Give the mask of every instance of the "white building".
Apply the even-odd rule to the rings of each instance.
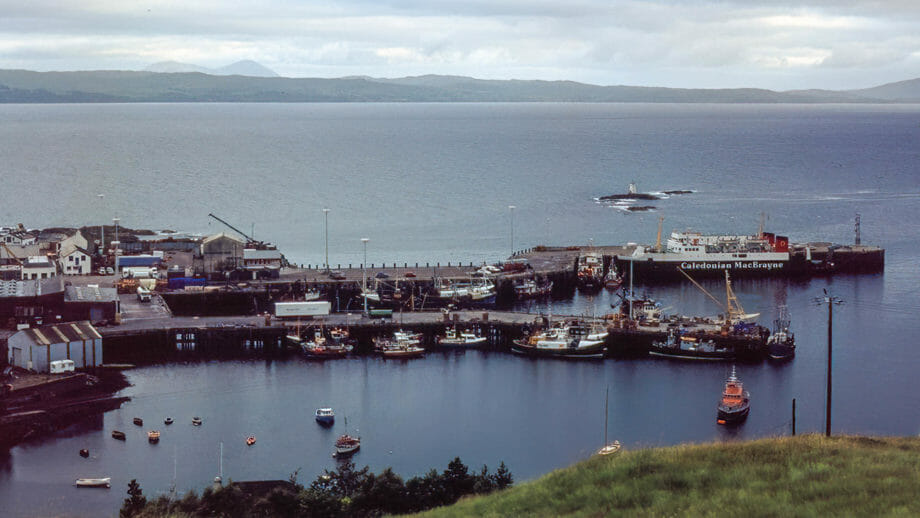
[[[74,248],[68,253],[61,256],[61,264],[64,275],[87,275],[92,273],[91,254],[83,248]]]
[[[258,278],[260,274],[274,278],[278,277],[282,263],[282,256],[280,251],[276,249],[252,249],[248,248],[243,250],[243,268],[248,271],[252,271],[252,279]]]
[[[21,272],[22,280],[44,279],[51,278],[57,275],[57,266],[55,261],[47,256],[30,256],[23,262]]]
[[[88,321],[40,326],[20,331],[8,338],[8,360],[10,365],[42,372],[51,372],[51,362],[62,360],[72,360],[78,369],[103,365],[102,337]]]
[[[37,243],[37,236],[25,230],[25,229],[21,224],[16,228],[0,227],[0,242],[11,244],[27,246]]]

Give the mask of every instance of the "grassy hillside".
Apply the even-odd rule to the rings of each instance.
[[[623,452],[610,457],[596,457],[502,492],[463,500],[454,505],[423,513],[427,517],[511,516],[920,516],[920,438],[825,437],[812,435],[749,442],[686,446]]]

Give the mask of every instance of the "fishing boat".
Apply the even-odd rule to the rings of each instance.
[[[84,458],[88,458],[89,456],[89,450],[87,449],[80,449],[79,452],[80,456]]]
[[[394,332],[392,338],[384,337],[378,337],[374,338],[374,344],[375,350],[386,358],[414,358],[424,356],[425,350],[420,344],[422,335],[418,333],[412,333],[401,331]]]
[[[343,434],[336,440],[335,447],[335,453],[336,457],[341,457],[350,455],[357,451],[360,447],[360,437],[354,437],[347,434]]]
[[[604,445],[598,452],[598,454],[603,456],[612,454],[617,452],[621,449],[621,445],[619,441],[615,440],[612,442],[608,442],[608,419],[609,413],[608,409],[609,405],[609,385],[607,388],[605,400],[605,416],[604,439]]]
[[[748,392],[744,390],[742,382],[736,375],[735,367],[733,366],[731,375],[727,380],[718,407],[718,416],[717,420],[718,424],[734,424],[742,422],[747,418],[750,408],[750,396]]]
[[[540,357],[552,357],[578,359],[598,359],[603,358],[605,351],[605,345],[606,331],[600,332],[592,332],[582,324],[577,322],[569,322],[557,325],[543,331],[538,331],[525,338],[512,341],[512,351],[519,354]]]
[[[248,436],[245,442],[246,442],[247,446],[251,446],[255,444],[256,442],[256,440],[255,436]]]
[[[443,337],[438,337],[438,345],[449,347],[474,347],[482,345],[487,342],[487,337],[480,336],[473,332],[467,331],[459,331],[454,328],[449,328]]]
[[[325,408],[318,408],[315,412],[315,421],[324,426],[330,426],[334,424],[335,416],[334,412],[332,408],[327,407]]]
[[[794,335],[789,330],[790,321],[786,313],[785,307],[781,307],[778,318],[774,320],[774,329],[767,341],[768,355],[769,359],[776,361],[784,361],[792,359],[795,353],[795,344]]]
[[[424,356],[425,350],[424,348],[418,345],[414,345],[397,341],[390,341],[381,345],[378,351],[382,354],[384,358],[416,358]]]
[[[704,338],[682,334],[672,329],[664,341],[658,340],[653,341],[649,347],[649,355],[674,359],[693,360],[703,360],[714,361],[735,359],[736,353],[733,348],[716,342],[710,338]]]
[[[114,439],[121,440],[123,441],[126,440],[126,435],[123,431],[113,430],[111,434]]]
[[[201,426],[202,424],[202,420],[200,417],[196,416],[192,418],[192,424],[196,426]]]
[[[302,348],[303,353],[309,358],[318,359],[340,358],[344,357],[353,350],[353,345],[346,342],[347,333],[340,329],[334,338],[327,338],[324,333],[323,329],[317,328],[314,332],[313,340],[303,343]]]
[[[592,251],[582,252],[578,259],[577,272],[577,278],[579,287],[585,290],[594,290],[599,289],[603,284],[603,263],[601,255]]]
[[[133,423],[138,426],[143,426],[143,419],[138,417],[134,417],[133,419]]]
[[[170,417],[166,417],[164,420],[164,424],[166,425],[170,425],[173,424],[174,420]]]
[[[111,480],[110,476],[105,478],[82,478],[76,479],[75,484],[78,487],[107,488],[111,488]]]
[[[159,442],[160,438],[160,432],[155,430],[152,430],[147,433],[149,442],[155,444]]]
[[[608,289],[613,291],[618,290],[622,286],[623,282],[622,276],[621,276],[616,267],[615,262],[611,261],[608,272],[604,277],[604,287]]]
[[[547,281],[539,283],[531,279],[527,279],[514,286],[515,294],[518,299],[531,299],[549,296],[552,293],[553,281]]]

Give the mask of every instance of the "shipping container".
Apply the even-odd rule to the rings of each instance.
[[[294,318],[318,316],[329,315],[331,308],[331,303],[327,301],[310,301],[308,302],[279,302],[275,303],[275,316],[279,318]]]
[[[168,279],[167,287],[170,289],[179,290],[183,289],[187,286],[206,286],[207,280],[202,277],[175,277]]]

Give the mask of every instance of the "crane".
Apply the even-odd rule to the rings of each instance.
[[[6,250],[10,257],[12,259],[16,262],[21,266],[23,265],[22,261],[16,256],[14,252],[10,249],[6,243],[0,242],[0,246],[1,246]]]
[[[723,303],[717,299],[681,268],[679,266],[677,270],[690,280],[692,284],[698,288],[721,308],[724,312],[726,325],[732,324],[755,318],[761,313],[745,313],[744,309],[731,287],[731,282],[728,270],[725,270],[726,290],[726,301]]]
[[[255,239],[243,232],[236,228],[226,221],[217,216],[212,213],[209,213],[208,216],[222,223],[245,238],[247,239],[247,244],[253,243],[257,243],[261,244],[261,242],[257,242]]]

